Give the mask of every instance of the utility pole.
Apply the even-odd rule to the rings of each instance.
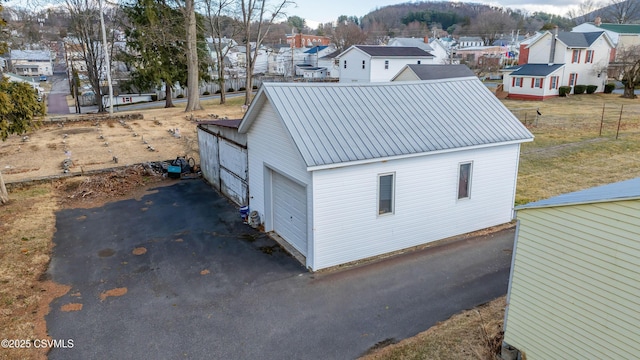
[[[106,31],[104,22],[103,7],[103,1],[99,0],[100,21],[102,34],[103,48],[103,53],[104,59],[106,63],[106,72],[109,91],[109,113],[111,118],[113,115],[113,89],[111,77],[110,60],[109,56],[109,52],[106,35]],[[99,100],[102,101],[102,99]]]

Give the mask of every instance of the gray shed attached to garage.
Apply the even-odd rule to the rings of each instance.
[[[211,185],[238,205],[243,206],[248,204],[248,178],[247,135],[238,133],[239,120],[212,120],[198,122],[198,139],[201,164],[201,169],[203,176]]]

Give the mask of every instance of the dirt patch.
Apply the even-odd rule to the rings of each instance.
[[[145,254],[147,251],[148,250],[144,247],[136,247],[132,252],[133,255],[139,256]]]
[[[99,297],[101,301],[103,301],[108,297],[117,297],[122,296],[126,294],[128,290],[126,287],[122,287],[124,288],[115,288],[101,293]]]
[[[210,274],[210,271],[207,269],[205,269],[201,271],[200,272],[201,275],[205,275]]]
[[[69,303],[62,306],[61,306],[60,310],[64,312],[79,311],[81,311],[83,307],[83,304],[79,303]]]

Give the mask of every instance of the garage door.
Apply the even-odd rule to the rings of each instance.
[[[306,196],[306,191],[304,187],[281,175],[272,171],[273,210],[274,231],[301,253],[306,256],[307,251]]]

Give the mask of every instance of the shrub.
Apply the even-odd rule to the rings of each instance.
[[[588,94],[592,94],[596,91],[598,86],[596,85],[587,85],[586,88],[586,93]]]
[[[219,89],[215,91],[215,94],[220,94],[221,92],[221,90]]]
[[[228,87],[227,92],[232,93],[230,92],[235,92],[235,89],[233,88],[229,88]]]
[[[202,95],[210,95],[210,92],[208,91],[204,91]]]
[[[239,91],[245,91],[246,89],[246,87],[241,87],[240,86]]]
[[[613,83],[609,83],[604,86],[604,93],[610,94],[615,88],[615,84]]]
[[[562,97],[566,97],[571,91],[571,87],[569,86],[560,86],[559,89],[559,96]]]
[[[586,89],[586,85],[575,85],[574,90],[574,94],[582,94],[584,93]]]
[[[184,94],[179,94],[175,97],[178,98],[184,98]]]

